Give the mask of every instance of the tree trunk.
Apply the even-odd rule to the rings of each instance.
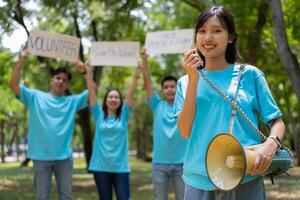
[[[143,128],[138,125],[137,125],[135,130],[134,131],[136,135],[136,142],[137,158],[142,160],[146,160],[147,158],[147,140],[146,142],[147,136],[147,131]],[[139,115],[137,114],[135,115],[134,116],[134,120],[136,124],[138,123],[142,123],[141,119],[139,119]]]
[[[83,142],[85,157],[87,165],[88,166],[89,164],[92,152],[92,132],[90,124],[90,113],[88,108],[87,108],[78,112],[79,120],[79,124],[81,128],[82,132]]]
[[[83,141],[85,157],[87,165],[88,166],[89,164],[92,152],[92,132],[90,124],[90,113],[88,108],[87,108],[78,112],[79,120],[79,124],[81,128],[82,132]],[[76,32],[76,35],[79,39],[80,37],[80,49],[79,54],[80,58],[84,63],[84,57],[82,45],[81,40],[81,32],[79,28],[79,23],[78,25],[77,16],[78,18],[77,12],[74,12],[73,14],[74,24]]]
[[[4,130],[4,121],[2,120],[0,120],[0,134],[1,150],[1,162],[4,163],[5,163],[5,159],[4,144],[5,137]]]
[[[300,102],[300,73],[299,64],[297,60],[297,58],[292,52],[289,45],[286,33],[285,24],[282,12],[281,1],[277,0],[270,0],[270,4],[272,9],[273,22],[274,26],[274,34],[276,39],[278,55],[281,61],[283,66],[287,73],[292,85],[292,87],[295,92],[298,99],[298,102]]]
[[[17,0],[17,4],[15,5],[14,3],[10,2],[9,3],[10,8],[13,14],[14,15],[10,15],[8,12],[8,16],[9,16],[13,19],[18,23],[25,29],[27,36],[29,36],[29,32],[24,22],[24,18],[21,5],[22,1],[21,0]],[[15,6],[15,8],[12,7]]]
[[[19,129],[19,123],[20,123],[18,119],[14,120],[16,121],[14,128],[15,133],[14,131],[15,139],[16,151],[17,161],[19,161],[20,155],[20,150],[19,146],[20,144]]]
[[[296,152],[296,153],[295,157],[297,158],[296,161],[295,165],[298,166],[300,163],[299,154],[300,156],[300,149],[298,143],[298,134],[297,123],[298,123],[296,119],[292,116],[291,111],[289,111],[289,115],[288,116],[289,122],[291,126],[291,134],[292,132],[291,138],[292,146],[291,144],[292,148],[291,149]]]
[[[28,134],[28,128],[27,125],[24,132],[26,133],[24,140],[24,142],[23,142],[25,146],[26,149],[24,153],[25,155],[24,154],[25,159],[21,162],[20,167],[26,167],[28,166],[31,159],[27,157],[28,143],[27,132]],[[22,119],[23,123],[23,124],[21,125],[25,127],[27,116],[26,118],[26,114],[24,114]],[[27,108],[26,110],[25,106],[23,112],[25,113],[27,112]],[[25,72],[24,73],[25,75]]]
[[[150,135],[150,129],[152,129],[151,125],[153,121],[153,117],[150,110],[145,102],[142,102],[144,103],[138,105],[135,109],[133,114],[134,124],[135,122],[135,127],[134,131],[136,142],[137,158],[146,161],[150,162],[152,159],[148,156],[150,151],[152,150],[151,145],[152,147],[152,139]]]
[[[101,75],[102,77],[103,66],[98,66],[94,68],[93,76],[93,80],[94,80],[97,87],[98,88],[100,83]],[[97,41],[98,41],[98,36],[97,25],[95,21],[96,20],[92,20],[91,24],[93,33],[94,40]]]
[[[254,29],[252,29],[249,33],[248,45],[250,50],[249,53],[249,63],[253,64],[251,65],[256,65],[257,63],[259,50],[261,47],[261,36],[263,28],[265,25],[267,20],[266,19],[267,13],[266,11],[269,6],[267,0],[262,0],[259,5],[257,17],[257,21]]]
[[[274,26],[274,34],[276,39],[278,55],[284,68],[286,71],[291,82],[292,87],[295,92],[298,99],[298,102],[300,102],[300,73],[299,64],[297,60],[297,58],[292,52],[289,45],[286,33],[285,27],[285,23],[282,12],[281,1],[277,0],[270,0],[270,4],[272,9],[273,22]],[[293,145],[296,149],[297,155],[298,157],[300,152],[297,139],[298,137],[298,131],[293,128],[292,129]]]

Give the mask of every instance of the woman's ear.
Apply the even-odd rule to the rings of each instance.
[[[237,36],[234,34],[230,34],[229,37],[228,43],[232,43],[236,38]]]

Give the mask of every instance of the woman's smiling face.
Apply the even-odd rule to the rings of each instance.
[[[211,16],[203,25],[203,26],[198,29],[196,35],[196,44],[201,53],[205,58],[206,60],[208,59],[225,58],[225,53],[228,43],[229,43],[233,42],[228,33],[228,32],[221,23],[217,16]]]

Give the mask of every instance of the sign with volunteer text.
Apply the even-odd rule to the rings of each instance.
[[[36,55],[45,57],[56,58],[71,62],[75,62],[78,58],[79,54],[80,43],[80,39],[76,37],[43,31],[38,30],[34,30],[30,32],[30,34],[27,45],[30,53]]]

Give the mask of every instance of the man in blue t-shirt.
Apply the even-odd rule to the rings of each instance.
[[[29,109],[28,148],[27,157],[33,160],[34,176],[34,182],[36,193],[36,199],[50,199],[51,182],[52,174],[54,174],[57,184],[59,199],[72,199],[72,181],[73,165],[71,141],[74,130],[75,118],[76,111],[88,107],[87,97],[89,92],[85,91],[76,95],[67,95],[68,85],[72,75],[65,68],[60,67],[53,71],[50,83],[50,91],[46,92],[35,89],[31,89],[20,83],[21,76],[21,72],[23,65],[29,54],[26,48],[22,53],[20,58],[13,72],[9,85],[20,101]],[[75,63],[78,70],[84,75],[85,71],[84,65],[80,60]]]
[[[182,175],[183,160],[186,148],[187,140],[182,137],[177,127],[177,120],[173,114],[173,104],[176,92],[176,86],[177,80],[175,77],[169,76],[165,77],[161,83],[164,100],[160,98],[157,93],[153,91],[148,67],[146,51],[144,50],[141,54],[143,61],[143,68],[144,82],[147,95],[148,103],[153,113],[154,120],[153,121],[153,160],[152,179],[154,200],[168,200],[168,189],[169,181],[172,179],[176,200],[183,200],[184,196],[184,183],[181,177]]]

